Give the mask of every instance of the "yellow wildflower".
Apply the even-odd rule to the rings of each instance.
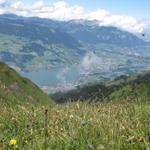
[[[11,139],[9,143],[10,146],[13,146],[17,144],[17,141],[15,139]]]

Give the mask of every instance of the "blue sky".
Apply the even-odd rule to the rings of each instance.
[[[137,18],[150,19],[150,0],[63,0],[66,2],[72,5],[78,5],[83,7],[88,10],[95,10],[101,8],[101,9],[105,9],[113,13],[119,14],[122,15],[131,15],[137,17]],[[25,3],[32,4],[38,1],[36,0],[24,0]],[[51,3],[57,2],[59,0],[43,0],[44,2]]]

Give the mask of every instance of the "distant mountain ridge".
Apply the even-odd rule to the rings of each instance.
[[[137,53],[142,56],[148,56],[148,51],[150,44],[146,42],[132,34],[128,32],[120,30],[114,27],[109,27],[99,26],[96,21],[77,20],[65,21],[57,21],[32,17],[30,18],[18,16],[11,14],[4,14],[0,16],[0,60],[20,69],[25,71],[36,70],[43,68],[45,69],[59,66],[63,66],[75,64],[79,62],[87,53],[93,51],[97,55],[104,58],[107,57],[114,60],[114,53],[119,61],[119,58],[124,57],[126,62],[129,59],[128,54],[135,59],[136,59],[134,54]],[[117,62],[118,64],[121,62]]]

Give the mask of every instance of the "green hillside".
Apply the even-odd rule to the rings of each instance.
[[[92,101],[104,101],[104,100],[108,101],[113,100],[132,99],[136,99],[140,98],[149,99],[150,95],[150,72],[146,71],[148,72],[146,72],[139,74],[132,74],[129,76],[125,76],[123,75],[113,80],[108,81],[103,83],[91,84],[90,85],[88,84],[83,86],[79,86],[76,88],[72,90],[63,92],[59,92],[51,95],[50,96],[58,102],[63,103],[61,102],[70,101],[78,101],[79,99],[82,101],[87,101],[85,100]]]
[[[74,103],[70,103],[68,102],[62,105],[57,104],[51,105],[52,103],[48,96],[43,93],[39,88],[30,81],[22,77],[12,69],[6,65],[1,63],[0,66],[0,150],[52,150],[125,150],[150,150],[150,130],[149,126],[150,122],[149,118],[150,114],[150,104],[147,99],[141,98],[140,94],[145,95],[149,90],[149,78],[148,74],[140,76],[133,76],[130,78],[124,78],[125,82],[118,86],[113,85],[118,85],[120,78],[115,81],[109,83],[109,86],[117,87],[120,91],[115,90],[118,101],[100,102],[93,102],[89,103],[87,96],[86,102],[78,101]],[[139,93],[138,98],[138,101],[134,96],[133,101],[127,101],[126,97],[117,95],[133,84],[134,82],[138,86],[135,86]],[[91,87],[87,93],[88,96],[92,93],[101,93],[95,88]],[[130,92],[125,92],[125,94],[129,95],[128,99],[131,99]],[[137,90],[133,90],[131,93],[135,92]],[[96,98],[92,97],[93,101]],[[124,85],[128,83],[128,85]]]
[[[141,98],[149,100],[150,96],[150,72],[145,72],[147,73],[138,74],[140,75],[134,75],[133,77],[133,75],[128,78],[127,79],[125,83],[123,83],[119,89],[110,94],[111,99],[117,99],[115,100],[120,99],[118,100],[123,99],[129,99],[127,98],[134,99],[139,99]]]
[[[2,63],[0,63],[0,104],[3,103],[8,104],[13,106],[14,105],[19,104],[28,103],[36,105],[41,104],[51,104],[52,102],[52,100],[44,93],[40,90],[38,86],[37,86],[29,80],[20,76],[17,72],[10,68],[6,65]]]

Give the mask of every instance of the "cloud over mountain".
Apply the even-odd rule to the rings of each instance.
[[[43,18],[47,18],[57,20],[66,20],[64,21],[75,19],[79,19],[96,20],[98,21],[100,25],[112,25],[123,29],[132,32],[143,32],[143,30],[147,27],[146,23],[143,22],[131,16],[124,16],[120,15],[112,14],[108,11],[103,9],[98,9],[93,11],[89,11],[82,7],[77,5],[71,5],[68,3],[63,1],[59,1],[54,3],[47,3],[43,1],[39,1],[30,6],[25,4],[20,0],[13,1],[9,0],[0,0],[0,13],[12,13],[23,16],[32,17],[30,16],[35,16]]]

